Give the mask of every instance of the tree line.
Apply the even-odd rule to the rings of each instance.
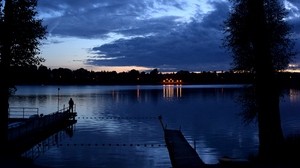
[[[10,75],[15,85],[103,85],[143,84],[163,84],[163,80],[169,79],[178,80],[182,80],[181,84],[250,84],[253,82],[254,78],[253,74],[248,72],[224,71],[220,72],[216,71],[204,71],[199,73],[182,70],[171,73],[166,73],[160,72],[157,68],[147,72],[143,71],[141,72],[137,70],[133,69],[126,72],[106,71],[92,71],[82,68],[74,70],[63,68],[51,69],[43,65],[38,66],[34,65],[35,66],[21,66],[13,67]],[[278,72],[277,75],[278,79],[283,86],[295,87],[300,81],[300,73],[282,72]]]

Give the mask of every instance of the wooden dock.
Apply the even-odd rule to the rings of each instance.
[[[15,156],[20,155],[28,150],[32,147],[53,134],[76,123],[75,118],[77,114],[76,112],[71,112],[66,108],[59,111],[48,115],[40,116],[38,115],[34,117],[30,118],[22,118],[18,119],[18,118],[11,119],[15,124],[9,128],[8,132],[9,150],[10,150],[9,155]]]
[[[166,129],[166,125],[165,127],[162,120],[162,116],[159,116],[158,118],[164,131],[164,135],[165,141],[169,154],[169,155],[171,162],[173,168],[201,168],[206,167],[206,165],[201,159],[196,151],[188,142],[180,130]]]
[[[247,160],[243,159],[224,157],[219,159],[219,163],[213,164],[208,164],[204,163],[200,157],[195,149],[191,146],[182,133],[181,130],[167,129],[164,125],[162,121],[162,117],[161,116],[157,117],[159,118],[161,124],[164,131],[164,135],[165,141],[169,154],[170,160],[171,160],[172,168],[252,168],[253,165]]]
[[[164,135],[171,162],[173,168],[202,168],[206,166],[205,164],[200,158],[198,154],[195,149],[191,146],[185,138],[180,130],[176,130],[164,129]]]

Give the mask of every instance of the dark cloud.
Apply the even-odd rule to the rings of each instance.
[[[156,35],[145,37],[139,37],[131,39],[121,39],[110,44],[106,44],[98,47],[94,47],[93,51],[101,56],[97,58],[93,58],[88,60],[89,63],[95,65],[105,65],[116,66],[133,65],[150,67],[167,68],[179,70],[183,69],[192,71],[199,70],[213,70],[210,68],[218,68],[214,70],[229,69],[230,59],[228,55],[221,46],[222,33],[222,24],[226,15],[228,14],[228,4],[224,3],[216,3],[215,6],[218,9],[209,14],[202,19],[200,15],[195,17],[192,22],[176,27],[176,22],[171,19],[166,19],[165,23],[168,23],[160,27],[165,31],[150,28]],[[170,25],[172,25],[173,30],[170,32]],[[220,67],[213,67],[213,65],[217,65]]]
[[[49,25],[49,30],[52,36],[68,36],[84,38],[95,38],[104,37],[111,32],[115,32],[130,35],[135,34],[133,35],[143,34],[151,32],[156,32],[162,30],[166,30],[166,26],[170,27],[171,21],[177,17],[168,17],[168,19],[147,19],[147,9],[155,10],[159,10],[154,4],[155,1],[129,0],[105,0],[101,1],[97,0],[83,1],[63,0],[55,0],[51,1],[39,1],[39,7],[41,12],[41,16],[51,16],[51,17],[44,19],[44,24]],[[174,6],[177,8],[182,8],[180,3],[165,1],[161,1],[161,4],[166,4]]]
[[[295,41],[295,47],[294,47],[296,54],[296,56],[293,62],[294,63],[300,64],[300,1],[298,0],[289,0],[286,2],[291,3],[291,6],[289,6],[288,13],[289,18],[292,18],[288,20],[288,22],[290,25],[292,29],[292,33],[293,37],[292,37]]]
[[[200,10],[200,1],[197,5],[198,9],[190,20],[180,21],[180,16],[176,15],[177,14],[153,17],[152,15],[168,9],[166,6],[182,11],[186,10],[188,5],[187,1],[179,0],[170,1],[166,0],[91,0],[87,1],[81,0],[43,0],[38,2],[41,16],[48,27],[48,31],[52,36],[61,37],[73,37],[89,39],[91,38],[105,41],[105,38],[114,34],[123,37],[111,42],[95,47],[91,46],[91,54],[86,61],[86,64],[104,66],[143,66],[152,68],[160,68],[163,70],[188,70],[192,71],[207,70],[225,70],[230,68],[231,58],[222,46],[223,30],[223,23],[228,15],[229,5],[227,1],[212,0],[208,1],[214,7],[213,11],[208,13]],[[299,14],[300,2],[297,0],[288,0],[297,7],[289,10],[290,14],[293,18],[290,22],[293,27],[296,40],[296,47],[300,49],[300,19]]]

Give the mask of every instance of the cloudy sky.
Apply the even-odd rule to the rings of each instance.
[[[133,69],[143,71],[150,70],[157,68],[161,71],[175,71],[183,70],[194,71],[227,70],[231,68],[230,64],[232,59],[225,49],[221,47],[223,35],[222,28],[223,21],[228,17],[229,4],[228,0],[39,0],[38,7],[39,17],[43,19],[44,26],[46,24],[48,30],[47,39],[41,47],[41,56],[47,60],[43,64],[52,69],[61,67],[73,69],[84,68],[89,70],[126,71]],[[285,5],[289,12],[288,22],[292,25],[296,40],[296,45],[295,50],[300,50],[300,0],[286,0]],[[293,64],[300,64],[300,55],[298,54]]]

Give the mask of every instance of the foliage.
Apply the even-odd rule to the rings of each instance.
[[[39,53],[39,45],[41,44],[41,40],[45,39],[46,29],[42,24],[42,20],[38,19],[36,10],[37,0],[6,0],[4,1],[0,0],[0,81],[0,136],[1,141],[3,144],[0,148],[1,151],[9,151],[7,143],[8,143],[8,121],[9,111],[8,113],[9,105],[9,96],[15,92],[13,82],[17,78],[11,74],[13,66],[24,67],[38,65],[45,60],[37,56]],[[9,154],[0,154],[0,158],[8,157]]]
[[[264,0],[262,5],[262,14],[259,16],[259,11],[257,7],[257,1],[241,0],[231,0],[233,6],[231,10],[229,18],[224,23],[225,31],[225,37],[223,41],[224,47],[231,51],[233,58],[233,62],[232,64],[235,70],[246,70],[252,72],[256,72],[255,64],[262,58],[259,58],[255,52],[256,46],[259,40],[264,40],[267,48],[271,55],[272,67],[273,70],[281,70],[286,68],[293,59],[296,54],[293,52],[294,42],[291,37],[291,26],[287,24],[285,17],[287,12],[282,4],[275,0]],[[259,25],[259,19],[258,17],[262,17],[263,23]],[[256,32],[259,28],[260,33]]]
[[[41,40],[45,39],[46,27],[42,25],[42,20],[37,18],[37,14],[36,10],[37,0],[6,0],[5,3],[0,3],[5,5],[1,8],[0,23],[0,32],[1,36],[0,43],[0,58],[1,64],[9,64],[6,66],[19,66],[38,65],[45,60],[37,55],[40,53],[38,48],[41,44]]]

